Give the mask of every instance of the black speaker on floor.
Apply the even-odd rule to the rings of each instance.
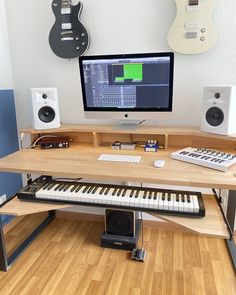
[[[132,211],[117,210],[111,209],[105,209],[105,230],[102,236],[101,241],[101,245],[102,247],[118,249],[128,250],[132,250],[136,247],[139,235],[141,222],[138,217],[138,212]]]

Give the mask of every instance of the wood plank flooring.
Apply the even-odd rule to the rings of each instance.
[[[37,295],[61,294],[96,295],[160,295],[186,295],[191,294],[198,295],[236,295],[236,280],[235,275],[224,240],[213,238],[200,237],[184,232],[167,230],[148,227],[144,228],[144,246],[147,251],[147,258],[145,263],[137,262],[130,260],[130,252],[126,251],[100,248],[100,238],[104,228],[104,223],[63,219],[56,218],[33,243],[16,263],[11,267],[7,273],[0,272],[0,295],[30,294]],[[40,216],[30,216],[20,221],[17,226],[6,233],[7,249],[8,253],[12,252],[14,246],[18,244],[40,220]]]

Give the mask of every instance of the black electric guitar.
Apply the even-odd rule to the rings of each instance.
[[[56,20],[50,32],[49,37],[49,43],[52,50],[56,55],[62,58],[66,58],[70,59],[75,58],[85,53],[89,46],[89,37],[87,31],[79,20],[79,17],[82,11],[82,3],[80,2],[76,5],[72,5],[70,0],[53,0],[52,5],[52,9],[55,16]]]

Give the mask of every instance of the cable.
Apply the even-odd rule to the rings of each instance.
[[[141,249],[143,249],[144,240],[143,237],[143,220],[142,211],[140,212],[141,214],[141,226],[142,238]]]
[[[34,142],[31,146],[33,149],[39,141],[43,138],[53,138],[51,137],[56,138],[59,136],[53,135],[43,135],[45,136],[41,136],[36,140]]]
[[[22,150],[23,148],[23,141],[24,133],[23,131],[20,135],[20,146]]]
[[[146,121],[147,120],[143,120],[138,123],[140,125]]]

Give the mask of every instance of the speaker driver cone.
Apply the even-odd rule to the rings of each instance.
[[[107,234],[120,235],[132,236],[133,234],[133,224],[129,214],[126,213],[128,212],[116,211],[118,212],[114,211],[107,216]]]
[[[43,106],[45,107],[40,108],[38,112],[38,116],[41,121],[45,123],[49,123],[53,121],[55,117],[55,112],[52,108],[48,106]]]
[[[206,113],[206,120],[209,125],[213,126],[217,126],[221,125],[224,120],[224,115],[223,111],[219,108],[215,107],[213,107],[209,109],[208,110]]]

